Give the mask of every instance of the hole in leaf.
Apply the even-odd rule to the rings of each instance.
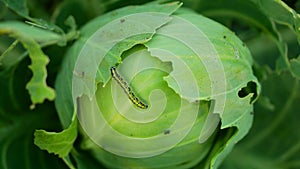
[[[255,82],[251,81],[249,82],[248,82],[246,87],[244,87],[238,92],[238,96],[241,98],[243,98],[247,96],[251,93],[253,93],[253,95],[250,101],[251,104],[257,97],[257,84]]]

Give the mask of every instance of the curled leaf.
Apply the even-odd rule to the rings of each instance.
[[[72,150],[74,141],[77,137],[77,120],[74,120],[68,128],[59,133],[53,132],[48,132],[44,130],[36,130],[34,134],[34,142],[39,148],[43,150],[47,150],[49,153],[53,153],[57,155],[62,158],[67,156],[70,152]]]
[[[29,67],[32,71],[33,75],[30,81],[27,83],[26,88],[29,91],[31,99],[33,103],[33,104],[40,103],[44,102],[45,99],[54,100],[55,96],[55,91],[46,84],[47,73],[46,66],[49,62],[49,58],[44,54],[37,43],[31,39],[20,39],[24,47],[28,50],[32,63]]]

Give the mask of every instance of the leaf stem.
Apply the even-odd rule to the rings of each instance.
[[[68,156],[64,157],[62,159],[65,163],[70,169],[76,169],[71,162],[70,157]]]
[[[2,62],[5,57],[6,57],[9,52],[13,50],[18,43],[20,41],[16,40],[2,53],[2,55],[0,57],[0,67],[2,64]]]

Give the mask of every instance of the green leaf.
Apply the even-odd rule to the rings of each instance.
[[[33,17],[29,16],[29,13],[26,1],[24,0],[2,0],[6,6],[15,12],[22,17],[28,20],[27,22],[35,26],[41,27],[45,29],[52,30],[58,32],[63,35],[65,35],[64,34],[63,30],[59,27],[49,22],[39,18],[31,18]]]
[[[218,110],[218,106],[215,106],[215,117],[208,118],[200,136],[200,142],[204,142],[214,132],[218,125],[221,117],[221,129],[236,127],[237,131],[230,139],[223,142],[224,145],[220,146],[220,150],[215,152],[215,154],[212,158],[211,165],[212,168],[217,168],[226,156],[233,148],[235,144],[245,136],[251,127],[253,116],[250,114],[253,110],[252,101],[260,91],[260,87],[256,78],[253,74],[251,69],[252,59],[249,50],[244,47],[242,42],[228,29],[204,17],[188,13],[184,13],[179,10],[177,15],[191,22],[198,30],[189,29],[188,34],[186,32],[187,28],[184,23],[180,23],[174,19],[165,26],[159,29],[153,39],[146,44],[152,55],[157,57],[163,61],[172,63],[173,71],[165,79],[170,87],[174,89],[180,96],[187,99],[202,100],[206,100],[211,99],[218,103],[224,104],[224,109]],[[189,66],[196,78],[199,89],[199,94],[192,86],[193,82],[191,82],[188,71],[185,70],[184,65]],[[221,84],[226,85],[226,89],[219,86],[224,91],[219,93],[212,93],[211,84]],[[249,84],[253,84],[254,88],[245,96],[239,96],[238,93]],[[218,56],[213,63],[205,56]],[[167,57],[169,53],[164,53],[161,51],[170,51],[177,57]],[[222,103],[223,97],[215,97],[223,94],[226,97]],[[200,43],[203,48],[196,48]],[[179,43],[183,43],[187,46],[181,45],[180,47]],[[215,63],[218,58],[220,63]],[[176,87],[180,84],[180,90]],[[196,58],[200,55],[200,60]],[[205,41],[206,36],[209,40]],[[196,31],[201,30],[201,33]],[[182,59],[179,62],[178,58]]]
[[[33,75],[31,79],[26,86],[26,89],[28,89],[33,105],[37,103],[43,103],[45,99],[52,100],[54,100],[55,96],[55,93],[53,89],[48,86],[47,86],[46,82],[47,74],[46,65],[48,64],[49,60],[47,56],[43,53],[38,44],[34,41],[30,39],[20,39],[24,46],[28,51],[31,59],[32,64],[28,67],[32,70],[33,74]]]
[[[16,39],[17,40],[21,38],[25,38],[34,40],[36,42],[42,47],[50,45],[56,44],[62,41],[63,37],[60,35],[51,31],[36,27],[34,27],[28,24],[22,22],[14,21],[8,21],[4,22],[0,22],[0,35],[8,35]],[[18,54],[14,53],[14,48],[15,50],[16,46],[13,42],[0,57],[0,64],[1,68],[8,68],[13,65],[14,65],[19,62],[27,56],[29,54],[25,51],[21,51],[23,50],[18,49]]]
[[[78,56],[74,70],[75,74],[80,75],[83,71],[86,78],[75,77],[73,83],[78,90],[73,93],[74,97],[86,94],[90,97],[96,92],[96,84],[101,82],[104,86],[110,78],[110,73],[109,69],[113,66],[121,63],[121,54],[135,45],[139,44],[143,44],[151,39],[154,34],[155,34],[156,30],[165,24],[172,18],[168,17],[181,6],[181,3],[174,2],[167,5],[162,5],[155,3],[144,6],[140,6],[139,8],[132,8],[135,10],[129,10],[125,8],[117,11],[116,14],[112,15],[103,16],[103,21],[98,22],[96,27],[92,29],[98,28],[100,30],[89,32],[89,34],[94,33],[87,44],[82,50]],[[96,76],[95,83],[90,83],[90,77],[93,77]],[[95,44],[100,44],[96,49]],[[139,26],[141,22],[143,22],[143,26]],[[90,55],[91,51],[93,51],[94,55]],[[106,34],[102,34],[102,32],[107,32]],[[86,57],[90,57],[90,59],[86,59]],[[82,93],[78,93],[80,89]],[[93,22],[88,25],[93,25]],[[84,33],[86,30],[82,30]],[[109,35],[113,34],[113,36]]]
[[[44,130],[36,130],[34,134],[34,142],[39,148],[43,150],[47,150],[49,153],[53,153],[57,155],[61,158],[65,157],[69,154],[73,147],[74,141],[76,140],[77,136],[77,119],[75,119],[68,128],[59,133],[53,132],[48,132]]]
[[[295,32],[295,33],[298,38],[298,43],[300,43],[300,16],[295,10],[291,8],[282,1],[278,0],[271,0],[267,1],[263,0],[251,0],[256,3],[266,15],[276,22],[286,25]]]
[[[2,106],[0,109],[0,151],[0,169],[15,169],[19,168],[26,169],[31,169],[35,168],[44,169],[52,169],[53,167],[59,169],[66,169],[66,167],[62,160],[51,155],[46,152],[42,152],[37,146],[33,144],[33,133],[36,128],[43,128],[55,130],[59,128],[60,125],[52,105],[44,105],[37,108],[33,111],[24,110],[22,111],[3,111]],[[5,90],[3,87],[1,90]]]
[[[0,71],[0,80],[1,78],[0,88],[1,92],[0,97],[0,152],[0,168],[3,169],[19,168],[30,169],[34,168],[49,169],[53,167],[59,169],[67,168],[66,167],[62,160],[52,155],[50,155],[46,152],[42,152],[37,146],[33,144],[33,133],[36,128],[42,128],[52,130],[58,130],[60,126],[56,112],[52,103],[47,103],[37,106],[37,108],[31,111],[29,109],[29,105],[31,104],[28,92],[24,87],[30,78],[30,71],[27,67],[30,61],[28,57],[15,65]]]
[[[245,1],[237,0],[228,1],[218,0],[213,3],[208,1],[200,0],[198,1],[186,0],[186,5],[191,8],[196,10],[205,15],[209,17],[212,17],[225,22],[229,20],[224,18],[234,19],[238,19],[242,21],[251,28],[256,27],[260,29],[264,34],[272,40],[277,47],[279,54],[274,55],[270,58],[274,61],[268,63],[274,69],[273,65],[280,66],[275,68],[278,72],[282,70],[287,69],[292,72],[290,62],[288,58],[288,48],[287,43],[282,36],[284,36],[279,30],[279,24],[287,26],[293,31],[298,39],[298,43],[300,43],[300,15],[293,9],[288,6],[283,2],[279,0],[243,0]],[[258,46],[258,48],[269,49],[270,43],[265,41],[261,41],[263,45],[259,46],[256,42],[251,44],[257,45],[255,46],[249,46],[255,55],[257,51],[257,47]],[[266,59],[270,59],[263,55],[259,56],[253,55],[259,61],[265,61]],[[273,48],[271,48],[272,52],[277,51]],[[242,34],[247,31],[242,30]],[[259,37],[257,33],[255,38]],[[278,56],[282,56],[277,60]]]
[[[298,121],[299,117],[299,113],[297,113],[300,108],[299,102],[300,98],[300,80],[293,78],[286,70],[280,74],[269,72],[267,79],[262,82],[263,89],[261,94],[265,97],[268,97],[269,101],[273,104],[273,109],[270,109],[264,105],[261,105],[265,102],[258,102],[255,106],[254,124],[248,136],[239,143],[225,161],[223,166],[220,168],[229,169],[254,169],[296,169],[300,167],[300,162],[299,158],[300,154],[300,133],[298,129],[299,123]]]
[[[205,15],[216,19],[222,21],[229,26],[232,26],[232,29],[237,29],[233,25],[236,20],[238,20],[245,24],[245,26],[248,26],[252,28],[255,27],[259,29],[269,38],[273,41],[266,43],[260,46],[260,45],[256,43],[252,43],[250,47],[249,45],[250,50],[253,50],[253,57],[256,58],[257,62],[260,63],[259,61],[263,61],[266,59],[263,55],[259,56],[255,55],[259,48],[268,49],[268,46],[273,44],[271,42],[274,42],[278,49],[280,54],[275,57],[272,57],[273,63],[275,66],[275,60],[278,56],[282,56],[284,62],[282,64],[286,67],[288,67],[286,48],[285,43],[281,41],[281,36],[277,29],[276,25],[275,25],[273,20],[267,15],[265,13],[254,1],[255,0],[234,0],[228,1],[218,0],[213,3],[207,1],[202,0],[195,2],[187,2],[191,3],[189,7],[196,10]],[[247,30],[242,30],[241,33],[247,33]],[[247,36],[243,38],[248,41]],[[244,35],[240,35],[242,39]],[[257,58],[261,56],[263,58]],[[256,38],[258,36],[256,33]],[[273,64],[269,63],[271,65]]]
[[[94,169],[99,168],[104,169],[105,167],[91,156],[92,155],[82,151],[80,152],[72,152],[72,156],[75,160],[77,164],[77,168],[80,169]]]
[[[26,0],[1,0],[4,4],[15,12],[22,16],[28,16],[29,12],[27,7]]]
[[[300,57],[299,55],[297,59],[293,59],[289,62],[291,62],[291,67],[292,73],[294,77],[300,79]]]
[[[72,78],[74,74],[80,78],[81,71],[74,70],[75,65],[77,62],[78,56],[81,52],[82,56],[86,55],[91,58],[90,51],[100,52],[104,50],[102,48],[95,50],[95,45],[100,47],[98,43],[105,43],[106,41],[99,42],[99,38],[95,37],[88,47],[91,51],[87,50],[81,51],[82,48],[87,41],[89,37],[93,35],[98,29],[108,24],[112,20],[119,21],[114,23],[117,25],[110,25],[105,29],[108,31],[120,29],[119,24],[122,17],[137,13],[146,12],[153,12],[151,11],[161,12],[169,15],[180,7],[181,3],[172,3],[164,5],[161,5],[156,2],[147,7],[141,6],[133,8],[129,7],[122,8],[112,14],[106,14],[89,22],[88,26],[83,27],[81,31],[82,35],[67,53],[65,62],[63,64],[62,72],[58,75],[55,87],[57,91],[57,96],[55,103],[59,113],[59,115],[64,127],[68,126],[70,124],[70,120],[73,115],[74,109],[74,104],[72,98],[74,96],[72,92]],[[167,16],[161,19],[145,22],[145,28],[149,28],[148,32],[135,36],[135,39],[131,40],[129,39],[122,42],[120,40],[116,39],[119,44],[114,48],[113,52],[107,54],[103,63],[100,67],[97,73],[97,82],[107,83],[110,77],[110,67],[120,62],[121,56],[118,52],[124,52],[136,44],[143,43],[150,40],[156,29],[166,23],[170,18]],[[94,59],[83,59],[86,57],[81,57],[81,62],[90,66],[85,66],[84,69],[91,70],[95,63]],[[81,80],[75,85],[80,85],[84,88],[86,88],[86,93],[90,93],[95,86],[86,86]],[[128,22],[126,25],[132,27],[139,27],[140,23],[132,19],[128,21],[134,22],[134,26]],[[136,33],[133,31],[125,32],[125,34]],[[156,16],[151,14],[147,16],[153,18]],[[124,34],[120,30],[120,37]],[[84,75],[88,77],[87,71]],[[112,40],[108,40],[108,42],[113,42]],[[80,93],[76,93],[75,95],[80,95]],[[111,55],[111,58],[107,57]],[[116,36],[115,38],[120,38]]]
[[[2,34],[19,35],[28,36],[35,40],[41,44],[52,42],[52,44],[54,44],[62,38],[61,35],[60,35],[56,33],[39,27],[35,27],[29,24],[23,23],[25,22],[15,21],[3,21],[5,22],[0,22],[0,33]]]
[[[266,1],[262,0],[253,0],[251,1],[255,2],[258,6],[265,14],[268,17],[272,20],[280,24],[287,25],[290,29],[294,31],[300,45],[300,15],[295,11],[284,3],[284,2],[277,0]],[[275,41],[280,52],[282,57],[284,58],[280,59],[282,63],[280,63],[276,64],[282,66],[284,63],[286,67],[292,74],[294,73],[292,69],[293,69],[287,55],[287,51],[288,51],[286,42],[284,42],[280,36]],[[281,69],[276,69],[279,70],[283,70]],[[278,34],[280,34],[279,31]],[[275,24],[274,27],[276,26]]]
[[[10,44],[9,45],[9,46],[5,46],[8,45],[7,43],[8,42],[2,42],[4,43],[0,44],[6,47],[7,47],[3,53],[1,54],[0,59],[0,68],[11,67],[9,66],[13,65],[18,62],[18,59],[14,57],[13,56],[15,55],[11,55],[11,54],[15,54],[16,57],[17,55],[20,59],[21,58],[21,54],[16,52],[17,50],[14,51],[15,48],[16,50],[16,46],[17,46],[19,42],[20,41],[16,40]],[[9,56],[10,54],[11,56]]]
[[[32,107],[33,109],[36,103],[42,103],[46,99],[50,100],[54,100],[55,96],[55,91],[46,84],[47,72],[46,67],[50,59],[45,55],[41,49],[39,44],[37,42],[43,43],[41,42],[49,43],[49,41],[57,40],[61,37],[54,33],[38,28],[31,27],[28,25],[17,22],[5,22],[0,24],[0,33],[9,35],[15,38],[20,41],[28,52],[31,60],[31,65],[28,67],[32,70],[33,74],[31,79],[26,86],[26,89],[28,89],[33,104]],[[8,65],[12,65],[10,62]]]
[[[236,127],[237,129],[236,133],[223,145],[222,146],[219,151],[222,150],[217,155],[212,158],[211,165],[212,168],[218,168],[227,156],[233,149],[236,144],[237,143],[244,138],[249,131],[252,125],[253,117],[253,106],[249,104],[251,101],[251,94],[246,97],[241,99],[236,102],[234,98],[236,94],[234,93],[230,93],[232,94],[228,94],[228,98],[227,104],[229,104],[235,102],[235,103],[227,107],[227,112],[231,111],[233,113],[231,114],[227,113],[227,115],[225,114],[222,120],[222,129],[225,129],[229,127]],[[227,122],[227,127],[226,125]]]
[[[203,0],[195,1],[191,0],[187,0],[187,4],[186,4],[189,8],[193,9],[206,16],[213,18],[215,18],[222,21],[222,19],[227,18],[231,18],[239,19],[245,22],[249,25],[257,27],[263,31],[263,32],[276,39],[279,37],[278,33],[276,29],[277,28],[274,28],[272,20],[267,16],[264,13],[261,9],[259,9],[257,5],[250,0],[233,0],[229,1],[219,0],[213,1],[216,3],[212,3],[208,1]]]

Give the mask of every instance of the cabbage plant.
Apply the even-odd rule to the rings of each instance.
[[[250,128],[252,121],[253,104],[259,92],[259,84],[252,71],[252,59],[249,50],[233,33],[225,27],[209,19],[184,8],[178,2],[162,4],[156,2],[145,5],[125,7],[108,13],[93,20],[82,28],[80,37],[67,53],[62,68],[56,82],[57,97],[56,104],[62,124],[66,127],[78,119],[81,128],[80,134],[85,136],[81,141],[82,149],[91,151],[96,158],[108,168],[121,168],[125,166],[129,168],[188,168],[200,163],[216,168],[218,163],[247,132]]]
[[[10,82],[8,85],[0,84],[0,88],[9,88],[1,97],[0,118],[3,112],[25,110],[34,114],[28,118],[34,125],[37,120],[41,125],[32,127],[29,122],[22,122],[22,117],[16,118],[22,128],[34,131],[34,144],[42,150],[59,157],[64,163],[41,165],[27,162],[28,168],[46,168],[55,166],[65,168],[101,168],[116,169],[131,168],[135,169],[144,168],[160,169],[171,168],[221,168],[258,167],[249,163],[241,164],[243,160],[236,160],[242,153],[247,158],[242,149],[235,148],[249,132],[253,123],[254,114],[257,110],[272,111],[277,108],[280,102],[269,100],[266,95],[273,96],[274,92],[272,82],[276,82],[279,88],[274,91],[281,91],[280,87],[293,84],[291,91],[295,93],[283,108],[282,114],[295,104],[299,93],[299,57],[291,59],[286,56],[287,48],[276,28],[274,21],[287,25],[299,36],[299,14],[280,1],[254,1],[236,2],[242,10],[228,2],[216,1],[217,6],[207,3],[187,0],[183,2],[161,2],[155,1],[137,5],[124,5],[120,2],[116,3],[109,1],[105,5],[106,11],[85,23],[78,30],[75,22],[79,17],[69,17],[65,23],[69,28],[65,28],[40,19],[29,16],[27,7],[12,1],[2,1],[5,5],[14,10],[20,16],[25,18],[26,22],[7,21],[0,23],[0,34],[8,35],[15,39],[0,57],[0,77]],[[260,47],[244,43],[232,30],[224,26],[229,20],[224,19],[222,24],[196,12],[207,8],[218,9],[219,12],[239,13],[262,30],[273,39],[281,57],[276,62],[276,68],[285,81],[276,79],[276,74],[264,66],[264,59],[257,59]],[[22,97],[10,108],[6,102],[14,99],[11,93],[20,86],[9,87],[14,79],[10,80],[8,74],[17,72],[15,77],[22,77],[22,71],[18,71],[18,64],[29,65],[31,73],[28,82],[19,83],[29,92],[21,91]],[[84,8],[65,0],[55,11],[52,19],[57,19],[57,25],[65,11]],[[274,129],[279,121],[259,135],[251,134],[256,141],[242,144],[248,150]],[[278,159],[288,158],[298,150],[296,146]],[[0,163],[1,168],[19,168],[23,165],[12,164]],[[52,57],[48,58],[47,53],[63,54],[59,61]],[[47,120],[54,117],[48,112],[54,112],[58,114],[55,124]],[[53,62],[58,62],[59,68],[52,74]],[[233,156],[220,167],[233,149]],[[274,168],[267,160],[262,167]],[[19,54],[21,58],[15,59],[8,54]],[[5,116],[3,124],[10,124],[10,119]],[[257,12],[251,13],[243,11],[247,8]],[[281,14],[271,13],[276,8]],[[0,139],[5,146],[9,141]],[[99,7],[95,6],[95,11],[104,10]],[[55,105],[49,104],[46,100],[54,101]],[[4,147],[0,149],[3,153],[8,148]],[[55,44],[61,48],[51,48]],[[46,115],[37,115],[42,111]],[[50,67],[47,73],[46,65]],[[261,86],[267,88],[261,91]],[[24,53],[19,52],[25,49]]]

